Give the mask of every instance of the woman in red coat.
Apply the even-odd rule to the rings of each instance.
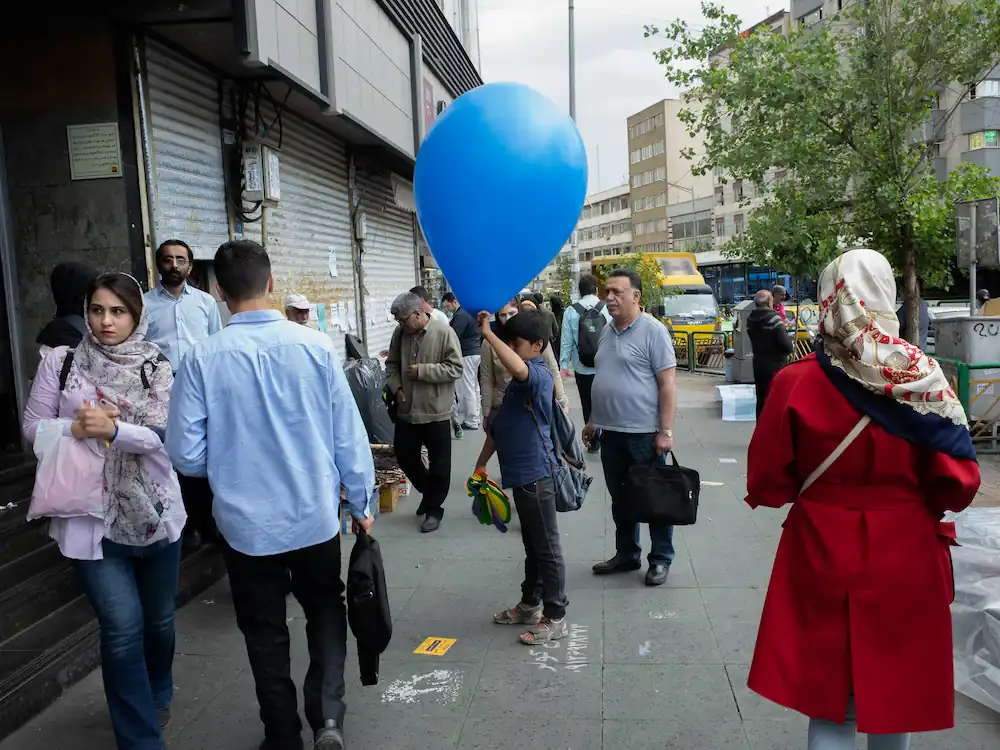
[[[869,750],[906,750],[910,732],[944,730],[955,724],[950,605],[954,595],[950,556],[955,526],[942,522],[944,511],[961,511],[972,501],[981,481],[964,411],[938,364],[899,336],[893,271],[883,256],[869,249],[854,249],[840,256],[820,275],[821,335],[816,354],[785,368],[774,379],[748,453],[748,505],[777,508],[790,504],[769,584],[748,685],[763,697],[811,717],[808,750],[854,750],[856,730],[870,734]]]

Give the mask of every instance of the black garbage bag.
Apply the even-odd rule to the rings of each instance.
[[[385,374],[378,358],[350,359],[344,366],[345,374],[367,430],[370,444],[394,444],[394,429],[383,394],[386,384]]]
[[[345,351],[347,360],[364,360],[369,358],[367,347],[361,339],[351,334],[345,334]]]

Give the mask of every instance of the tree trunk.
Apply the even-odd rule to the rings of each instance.
[[[901,237],[903,264],[903,300],[906,312],[907,323],[905,331],[901,330],[900,335],[908,341],[918,346],[920,345],[920,292],[911,224],[907,223],[901,227]]]

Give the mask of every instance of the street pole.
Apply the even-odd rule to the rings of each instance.
[[[976,305],[977,299],[976,295],[977,277],[977,267],[978,261],[977,246],[978,242],[977,235],[977,204],[973,201],[970,205],[971,216],[970,239],[970,308],[970,315],[974,317],[977,313]]]
[[[568,49],[569,59],[568,63],[569,81],[569,112],[572,120],[576,122],[576,86],[575,63],[575,33],[574,10],[574,0],[568,0]],[[572,266],[572,283],[571,296],[578,287],[581,269],[578,250],[577,229],[575,226],[571,238]]]

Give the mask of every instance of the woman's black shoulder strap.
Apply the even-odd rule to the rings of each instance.
[[[59,378],[59,390],[64,391],[72,367],[74,356],[74,349],[69,349],[65,356]],[[168,361],[167,357],[162,352],[154,359],[147,360],[140,371],[142,382],[147,391],[150,387],[150,383],[145,371],[145,364],[150,365],[151,370],[155,370],[158,365]]]
[[[168,362],[167,357],[161,352],[154,358],[145,361],[140,370],[140,374],[143,385],[146,390],[149,390],[151,386],[149,378],[146,373],[146,365],[150,365],[150,371],[154,372],[161,363]]]
[[[71,370],[75,353],[73,349],[68,349],[65,356],[59,377],[59,390],[64,391]]]

